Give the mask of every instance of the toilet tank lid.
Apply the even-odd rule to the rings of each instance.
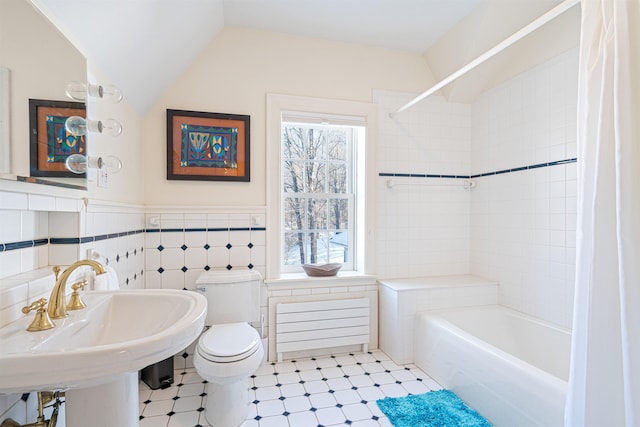
[[[217,284],[236,283],[247,282],[257,280],[261,280],[262,278],[259,272],[254,270],[237,270],[233,271],[229,270],[209,270],[201,273],[196,280],[196,284]]]

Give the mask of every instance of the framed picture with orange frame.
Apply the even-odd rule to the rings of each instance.
[[[30,145],[30,175],[34,177],[64,177],[77,178],[82,177],[86,175],[73,173],[66,168],[65,161],[71,154],[86,154],[86,145],[85,136],[74,135],[66,130],[65,123],[68,117],[75,116],[86,117],[86,109],[84,103],[75,102],[29,99]]]
[[[250,115],[241,115],[167,109],[167,180],[186,180],[233,181],[250,182]]]

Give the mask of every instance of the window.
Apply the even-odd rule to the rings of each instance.
[[[339,262],[343,264],[342,271],[370,274],[374,250],[373,221],[375,176],[373,150],[366,148],[375,145],[375,106],[369,103],[269,94],[267,98],[267,222],[266,226],[267,250],[266,280],[282,279],[282,274],[302,271],[301,264]]]
[[[352,270],[354,265],[350,248],[354,248],[355,222],[355,154],[354,149],[364,137],[364,126],[335,125],[324,115],[321,119],[325,123],[313,123],[306,117],[284,114],[282,120],[281,152],[282,196],[282,271],[296,270],[288,267],[309,263],[341,262],[346,270]]]

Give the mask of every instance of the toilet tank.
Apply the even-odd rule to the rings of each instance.
[[[206,297],[208,304],[205,324],[208,326],[216,324],[244,322],[260,322],[260,286],[262,278],[259,272],[252,270],[210,270],[200,274],[196,281],[196,290]]]

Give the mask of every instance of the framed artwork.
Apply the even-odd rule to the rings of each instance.
[[[175,110],[167,109],[167,180],[194,180],[237,181],[250,182],[250,115],[241,115]]]
[[[73,154],[86,154],[86,143],[85,136],[76,136],[66,131],[65,124],[68,117],[73,116],[86,117],[86,108],[84,103],[74,102],[29,99],[30,149],[30,175],[38,177],[64,177],[83,178],[85,174],[75,174],[66,169],[65,164],[66,158]]]

